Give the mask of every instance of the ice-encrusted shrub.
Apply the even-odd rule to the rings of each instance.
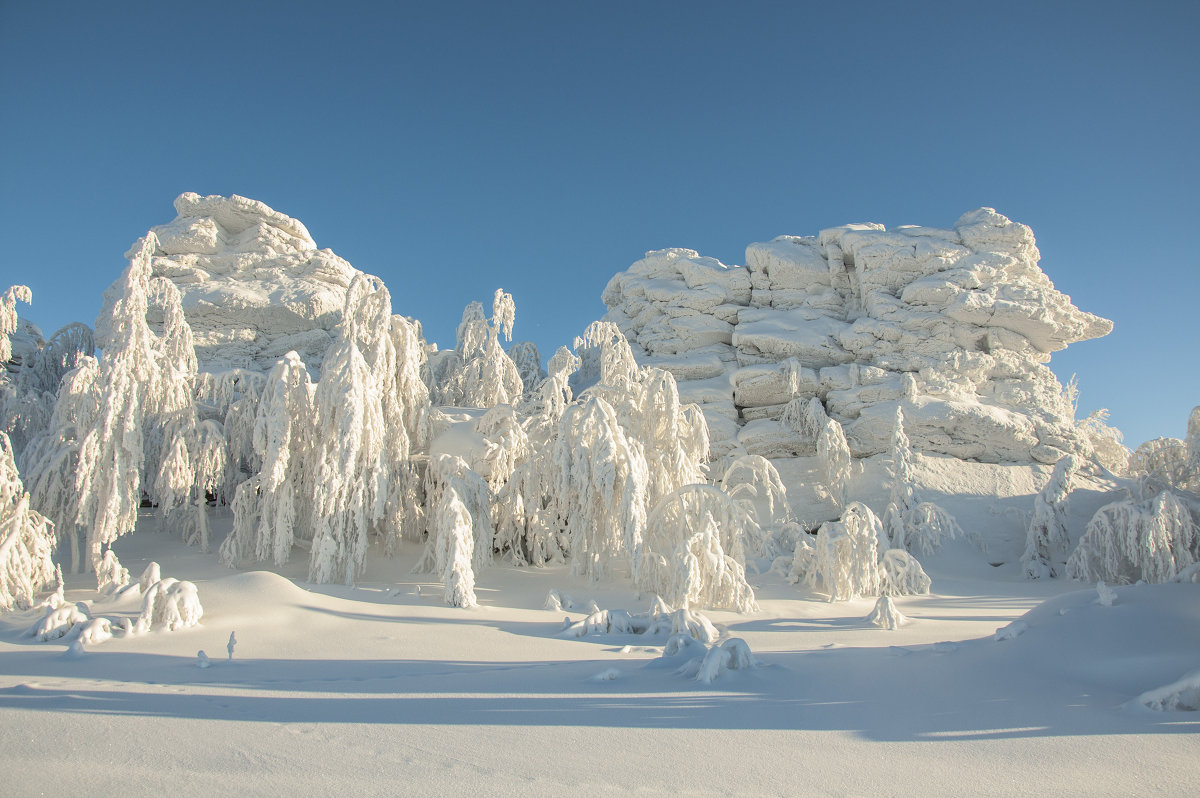
[[[1033,517],[1027,535],[1026,547],[1021,559],[1023,572],[1026,578],[1033,579],[1059,575],[1059,569],[1057,564],[1065,554],[1069,541],[1067,526],[1067,502],[1079,464],[1075,457],[1067,454],[1058,461],[1047,484],[1035,498]]]
[[[38,594],[54,586],[56,573],[51,557],[54,547],[53,527],[50,521],[30,507],[30,496],[25,491],[16,468],[8,436],[0,431],[0,610],[32,608]]]
[[[682,676],[691,677],[705,684],[710,684],[726,671],[754,669],[760,666],[758,659],[753,655],[748,645],[740,638],[731,638],[709,647],[681,636],[677,636],[670,639],[664,650],[664,658],[688,658],[676,672]]]
[[[1136,700],[1140,704],[1151,710],[1164,712],[1177,711],[1200,711],[1200,671],[1192,671],[1173,683],[1140,694]]]
[[[1169,491],[1163,491],[1153,498],[1139,503],[1131,499],[1105,505],[1095,514],[1067,563],[1067,575],[1075,579],[1123,584],[1143,580],[1150,583],[1168,582],[1200,557],[1200,536],[1197,523],[1185,502]]]
[[[76,625],[86,623],[89,619],[89,615],[83,612],[80,606],[75,604],[65,604],[55,607],[47,607],[42,618],[37,621],[29,631],[29,635],[41,642],[45,642],[61,638],[65,636],[74,629]]]

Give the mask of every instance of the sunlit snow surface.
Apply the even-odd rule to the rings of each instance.
[[[0,748],[7,795],[147,793],[163,789],[180,794],[372,794],[394,788],[426,795],[465,791],[486,795],[763,794],[1185,794],[1200,745],[1200,718],[1188,710],[1151,711],[1138,698],[1177,681],[1200,668],[1200,584],[1118,586],[1111,607],[1100,602],[1094,586],[1058,579],[1027,581],[1020,578],[1021,520],[1001,502],[970,494],[968,482],[980,493],[1045,481],[1026,467],[978,466],[964,477],[961,464],[921,458],[921,482],[967,526],[987,531],[989,552],[956,540],[925,562],[934,584],[932,595],[894,599],[908,623],[890,632],[869,622],[874,597],[832,604],[774,574],[751,576],[761,609],[756,613],[706,612],[723,636],[746,641],[759,667],[723,671],[707,685],[686,674],[686,653],[663,657],[666,638],[621,634],[561,635],[565,618],[581,622],[589,605],[644,613],[651,605],[622,579],[597,587],[569,575],[568,567],[514,568],[499,563],[477,574],[475,610],[447,607],[438,582],[408,573],[422,550],[408,543],[394,559],[373,555],[357,587],[306,585],[303,561],[276,572],[232,572],[159,531],[150,516],[115,546],[123,564],[137,574],[151,561],[198,586],[205,614],[196,628],[109,639],[69,654],[69,638],[41,644],[23,635],[34,615],[8,614],[0,630]],[[136,617],[141,602],[128,597],[91,605],[94,616]],[[96,600],[91,578],[69,579],[68,600]],[[577,609],[545,609],[551,589],[573,596]],[[1103,496],[1084,491],[1071,514],[1085,516]],[[219,655],[233,632],[238,643],[231,659]],[[222,536],[230,521],[217,517],[213,535]],[[1017,496],[1013,506],[1030,507],[1031,495]],[[937,493],[939,480],[960,498]],[[869,472],[858,489],[869,495]],[[210,667],[197,667],[202,649]]]

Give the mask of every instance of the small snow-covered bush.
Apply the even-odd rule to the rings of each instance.
[[[127,569],[121,566],[114,551],[107,549],[96,566],[97,590],[101,593],[113,593],[125,587],[130,581],[130,575]]]
[[[193,583],[168,577],[151,585],[143,598],[143,606],[136,627],[139,632],[144,632],[160,625],[170,631],[198,624],[203,614],[203,609],[199,601],[197,588]]]
[[[1200,711],[1200,671],[1193,671],[1173,683],[1143,693],[1136,699],[1138,703],[1151,710],[1165,712],[1182,710],[1189,711]]]
[[[890,596],[882,596],[877,601],[871,613],[866,619],[867,623],[886,630],[895,630],[907,622],[907,618],[898,610]]]
[[[1143,502],[1126,500],[1109,504],[1097,511],[1067,563],[1067,573],[1071,578],[1092,582],[1100,580],[1118,584],[1130,583],[1140,580],[1152,583],[1166,582],[1200,558],[1200,535],[1195,521],[1189,509],[1179,497],[1168,491],[1164,491],[1154,498]]]
[[[43,617],[30,630],[29,634],[42,642],[60,638],[67,634],[78,624],[87,622],[90,618],[76,604],[65,604],[58,607],[48,607]]]
[[[702,645],[684,643],[673,648],[670,644],[664,651],[664,657],[685,655],[695,653],[677,672],[681,675],[692,677],[705,684],[710,684],[725,672],[733,670],[746,670],[759,667],[760,663],[752,653],[745,641],[739,638],[729,638],[719,645],[715,644],[705,650]],[[671,638],[673,643],[677,638]]]
[[[903,549],[889,549],[884,551],[880,559],[880,592],[881,596],[926,595],[930,592],[931,581],[916,558]]]
[[[113,637],[111,623],[108,618],[98,617],[87,621],[80,628],[77,639],[81,643],[92,645],[101,643]]]

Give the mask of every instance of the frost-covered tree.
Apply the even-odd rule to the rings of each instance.
[[[824,522],[818,531],[815,547],[815,563],[808,575],[809,585],[827,592],[830,601],[847,600],[861,596],[878,595],[880,583],[878,545],[881,529],[879,520],[864,504],[852,503],[843,514],[840,520]]]
[[[540,353],[535,343],[531,341],[517,341],[512,344],[508,351],[509,356],[516,366],[524,387],[524,396],[528,397],[548,374],[542,369]]]
[[[693,608],[714,608],[748,612],[757,610],[754,593],[745,578],[745,552],[763,544],[764,535],[755,520],[723,491],[709,485],[687,485],[657,505],[648,520],[646,536],[634,569],[634,582],[643,590],[655,593],[672,605]]]
[[[467,306],[457,332],[456,349],[442,357],[435,370],[436,398],[442,405],[489,408],[499,404],[512,404],[522,397],[525,389],[518,367],[498,342],[501,334],[510,341],[515,314],[515,306],[510,294],[497,289],[493,301],[493,317],[487,320],[481,303],[474,302]]]
[[[1069,540],[1067,525],[1067,501],[1073,486],[1073,481],[1080,464],[1074,456],[1066,455],[1059,460],[1047,484],[1035,498],[1033,518],[1027,534],[1026,547],[1021,559],[1023,573],[1027,578],[1034,579],[1058,575],[1061,558],[1065,556]]]
[[[16,468],[8,436],[0,432],[0,610],[31,608],[38,594],[53,587],[56,579],[56,570],[51,558],[54,547],[54,536],[51,522],[39,513],[31,509],[29,495],[25,491]]]
[[[890,547],[911,550],[915,549],[925,554],[936,552],[944,540],[962,537],[963,533],[954,516],[935,503],[919,501],[914,485],[912,450],[903,426],[903,407],[897,406],[891,451],[891,486],[888,505],[885,510],[882,522]],[[906,383],[911,389],[912,379],[909,374]]]
[[[481,462],[473,464],[473,469],[485,477],[491,490],[495,492],[501,489],[509,480],[518,465],[528,460],[531,454],[529,440],[512,405],[497,405],[489,410],[476,424],[476,432],[482,436],[486,446]]]
[[[337,578],[350,584],[362,570],[372,533],[386,537],[401,533],[397,515],[411,498],[410,429],[418,429],[425,407],[414,407],[424,396],[413,377],[419,365],[402,363],[408,352],[397,353],[398,338],[417,345],[407,329],[396,334],[389,293],[377,278],[358,274],[349,287],[336,342],[328,349],[313,400],[313,435],[307,465],[312,493],[312,551],[310,561],[310,580],[325,583]]]
[[[103,547],[134,528],[141,495],[144,459],[144,423],[147,407],[147,397],[156,396],[162,387],[155,349],[155,340],[146,322],[151,259],[158,241],[152,232],[135,244],[129,266],[122,275],[120,297],[112,304],[109,317],[105,321],[110,332],[97,382],[99,408],[93,426],[85,435],[79,448],[76,485],[79,498],[76,522],[85,528],[87,537],[86,548],[92,566],[99,562]]]
[[[444,588],[444,600],[451,606],[468,608],[476,606],[477,601],[474,589],[474,522],[470,513],[459,497],[456,486],[452,484],[444,490],[434,515],[434,529],[432,535],[436,557],[435,570],[442,577]]]
[[[918,503],[913,483],[913,471],[911,446],[903,427],[903,408],[897,405],[891,449],[891,485],[888,505],[882,520],[885,531],[892,546],[898,548],[907,548],[908,517]]]
[[[786,489],[776,468],[770,461],[759,455],[742,455],[731,462],[720,479],[720,487],[732,499],[740,504],[759,526],[765,529],[783,528],[792,519],[792,511],[786,495]]]
[[[92,430],[99,412],[100,399],[97,384],[100,373],[98,360],[86,355],[77,367],[65,375],[48,426],[32,439],[23,453],[21,466],[33,505],[54,523],[59,542],[68,541],[73,571],[79,572],[83,569],[77,520],[80,496],[75,487],[80,447],[86,435]]]
[[[491,521],[492,496],[487,482],[460,457],[445,453],[432,456],[426,474],[425,490],[426,512],[430,527],[425,553],[413,570],[420,572],[440,572],[437,536],[439,513],[446,490],[453,489],[458,501],[465,507],[471,522],[473,568],[478,572],[494,562],[494,531]]]
[[[797,540],[789,579],[792,583],[803,581],[811,588],[824,591],[832,602],[870,595],[911,595],[928,593],[931,583],[918,561],[903,549],[887,548],[887,537],[881,521],[865,504],[853,502],[847,506],[839,520],[825,522],[818,531],[815,542],[809,541],[806,536]]]
[[[617,562],[631,563],[640,551],[646,520],[649,477],[643,446],[623,429],[612,406],[599,396],[591,396],[567,408],[562,421],[562,431],[554,444],[550,465],[556,475],[551,504],[558,518],[563,519],[574,573],[585,574],[594,582],[609,574]]]
[[[279,360],[269,374],[258,402],[253,432],[253,447],[262,469],[238,487],[233,503],[234,517],[233,530],[222,545],[220,556],[223,562],[232,565],[243,559],[270,560],[279,566],[287,562],[297,535],[297,527],[308,531],[311,515],[311,492],[304,482],[306,456],[312,443],[312,417],[315,388],[299,355],[292,350]],[[300,537],[311,538],[311,532]]]
[[[845,506],[848,483],[852,473],[851,453],[841,424],[828,416],[820,399],[815,396],[807,399],[797,396],[785,406],[780,418],[781,424],[812,440],[816,449],[817,459],[824,484],[818,486],[818,498],[831,500],[839,507]],[[798,380],[798,364],[788,371],[792,380]]]
[[[1142,580],[1152,583],[1168,582],[1200,557],[1200,529],[1187,505],[1179,496],[1164,490],[1154,498],[1139,502],[1131,499],[1104,505],[1093,517],[1067,563],[1067,575],[1073,579],[1121,584]]]
[[[12,360],[13,354],[11,343],[11,335],[16,332],[18,325],[18,315],[16,311],[16,302],[19,301],[29,305],[32,301],[32,293],[28,287],[23,285],[12,285],[0,297],[0,367]]]

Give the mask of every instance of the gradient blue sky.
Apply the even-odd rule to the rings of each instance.
[[[1035,229],[1048,276],[1082,308],[1115,321],[1111,336],[1056,354],[1051,364],[1063,380],[1078,373],[1081,413],[1107,406],[1130,446],[1159,435],[1182,437],[1189,409],[1200,402],[1200,272],[1197,253],[1200,99],[1200,3],[582,2],[311,3],[307,2],[0,2],[0,234],[6,246],[0,284],[30,284],[35,304],[22,312],[50,332],[70,320],[94,321],[102,291],[123,269],[122,253],[147,228],[173,219],[172,198],[184,191],[251,196],[306,223],[317,242],[387,282],[396,311],[421,318],[429,338],[449,347],[463,306],[504,286],[517,300],[516,338],[535,340],[546,357],[605,311],[599,296],[609,277],[651,249],[682,245],[731,263],[743,263],[745,244],[854,221],[950,226],[963,211],[987,205]]]

